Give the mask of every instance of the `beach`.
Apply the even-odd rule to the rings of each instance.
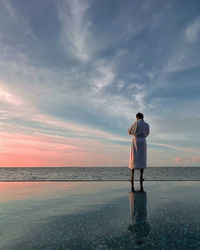
[[[144,182],[144,192],[140,192],[140,187],[139,182],[135,183],[135,192],[131,192],[131,187],[129,181],[111,181],[97,182],[0,182],[0,249],[139,249],[196,249],[200,248],[199,233],[200,222],[199,213],[200,206],[199,181],[156,181]]]

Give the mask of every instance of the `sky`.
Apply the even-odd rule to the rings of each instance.
[[[134,121],[136,112],[143,112],[145,121],[150,124],[150,134],[147,139],[148,147],[148,166],[200,166],[200,54],[200,0],[168,0],[164,1],[156,0],[42,0],[29,1],[25,0],[0,0],[0,167],[89,166],[128,166],[129,150],[132,139],[127,130]]]

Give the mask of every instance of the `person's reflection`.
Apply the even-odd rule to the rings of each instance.
[[[131,192],[129,192],[129,197],[130,211],[131,215],[132,223],[128,228],[131,233],[134,237],[134,239],[138,245],[143,243],[145,238],[147,237],[150,231],[150,226],[147,221],[147,194],[143,189],[143,184],[141,180],[140,185],[140,190],[135,191],[134,189],[134,185],[132,184],[131,188]]]

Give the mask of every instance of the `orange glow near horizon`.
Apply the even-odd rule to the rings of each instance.
[[[106,146],[102,143],[89,139],[65,138],[56,136],[46,135],[36,135],[18,134],[16,133],[12,134],[4,132],[0,132],[0,167],[43,167],[86,166],[101,166],[123,164],[118,153],[117,159],[115,155],[115,150],[119,150],[119,148],[117,149],[113,146]]]

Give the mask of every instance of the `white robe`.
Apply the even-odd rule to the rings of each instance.
[[[130,149],[129,165],[128,167],[132,169],[143,169],[147,168],[147,151],[146,138],[149,134],[150,128],[149,130],[149,125],[142,119],[137,120],[139,121],[134,122],[128,130],[129,135],[133,135],[132,141]]]

